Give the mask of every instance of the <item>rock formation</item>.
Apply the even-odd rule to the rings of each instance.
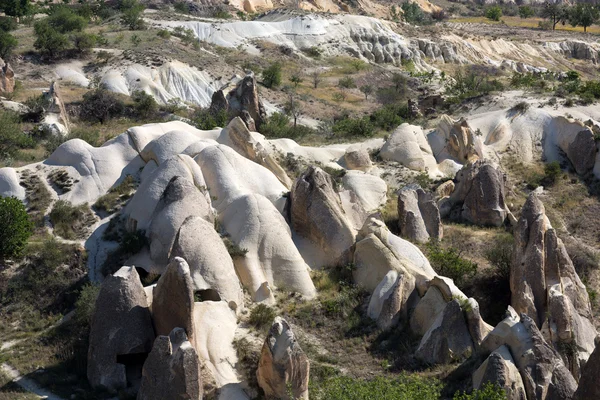
[[[431,238],[441,240],[443,235],[443,229],[438,207],[432,195],[419,188],[414,189],[407,187],[399,191],[398,196],[398,206],[399,226],[402,236],[407,237],[410,241],[425,243]]]
[[[571,399],[577,387],[575,380],[563,362],[561,358],[545,340],[533,320],[525,314],[521,314],[520,318],[513,309],[509,306],[509,315],[493,329],[481,345],[483,354],[491,353],[505,345],[508,349],[517,368],[522,378],[528,400],[563,399]]]
[[[508,348],[506,345],[502,345],[490,354],[486,360],[482,364],[473,374],[473,388],[478,389],[487,382],[500,386],[506,392],[507,400],[527,400],[524,384]]]
[[[167,336],[158,336],[155,341],[152,350],[144,364],[140,389],[137,396],[137,400],[154,400],[177,399],[202,400],[202,382],[200,374],[200,362],[197,353],[186,336],[184,329],[176,328]]]
[[[408,320],[409,303],[414,301],[418,296],[415,290],[415,279],[412,275],[405,273],[399,273],[394,270],[390,270],[386,275],[372,293],[368,307],[368,316],[376,321],[378,326],[383,329],[387,329],[393,326],[400,321],[403,323]]]
[[[426,168],[433,169],[437,164],[423,131],[421,127],[414,125],[403,123],[392,133],[381,149],[380,155],[384,160],[395,161],[410,169],[418,171],[425,171]]]
[[[578,175],[585,175],[593,169],[596,161],[596,154],[597,152],[596,143],[594,139],[594,134],[591,129],[584,129],[576,134],[574,139],[568,146],[566,153],[568,158],[571,161]]]
[[[103,388],[112,392],[139,385],[142,369],[146,356],[150,353],[155,336],[146,294],[140,280],[139,276],[134,267],[122,267],[113,275],[109,275],[103,282],[96,301],[96,305],[90,328],[90,333],[87,370],[87,375],[91,386]]]
[[[579,400],[600,399],[600,380],[598,379],[600,375],[600,345],[598,345],[592,353],[582,371],[578,387],[573,397],[573,400]]]
[[[352,170],[356,170],[367,171],[372,168],[372,163],[368,151],[365,149],[357,148],[359,149],[348,149],[344,155],[344,159],[347,169]]]
[[[580,376],[580,366],[584,364],[594,348],[594,340],[597,334],[591,321],[592,315],[587,291],[577,274],[563,243],[558,237],[545,214],[544,206],[535,193],[531,193],[523,208],[522,213],[515,231],[515,245],[510,276],[510,283],[512,296],[511,303],[516,312],[527,314],[542,332],[546,341],[560,350],[570,346],[575,349],[573,353],[562,351],[566,363],[575,377]]]
[[[448,155],[457,161],[462,164],[474,161],[482,157],[481,150],[477,148],[475,134],[465,119],[461,119],[457,121],[453,121],[449,116],[445,115],[441,117],[437,130],[437,134],[445,140],[446,145],[445,149]]]
[[[422,336],[427,332],[436,319],[437,315],[441,313],[446,308],[446,301],[440,291],[435,286],[431,286],[420,300],[412,312],[410,320],[410,329],[416,334]]]
[[[9,63],[5,63],[0,57],[0,94],[3,95],[10,94],[14,92],[15,82],[15,75],[13,70]]]
[[[459,213],[459,218],[477,225],[488,226],[502,226],[508,217],[511,223],[514,219],[505,202],[505,178],[503,173],[488,162],[483,160],[478,160],[464,166],[457,174],[455,180],[455,188],[450,197],[440,203],[440,211],[442,217],[450,215],[452,218],[454,212]]]
[[[340,198],[336,191],[334,182],[330,175],[317,167],[311,166],[296,180],[291,190],[291,203],[290,216],[292,229],[302,236],[317,244],[320,249],[329,254],[335,259],[352,246],[355,235],[342,206]]]
[[[279,317],[276,317],[262,348],[257,374],[258,382],[268,399],[308,399],[309,367],[309,360],[300,347],[287,321]],[[291,397],[288,389],[288,385],[291,390]]]
[[[196,331],[195,322],[193,318],[194,312],[194,289],[189,267],[186,261],[179,257],[174,257],[169,264],[164,274],[161,276],[153,290],[152,303],[152,314],[156,335],[167,336],[174,328],[183,328],[187,338],[194,345],[196,337]]]
[[[229,89],[227,86],[218,90],[213,94],[210,109],[214,112],[224,111],[239,117],[244,111],[248,113],[255,125],[249,125],[248,129],[252,131],[256,131],[260,129],[261,124],[265,121],[266,115],[265,109],[258,95],[256,80],[254,74],[249,74],[240,81],[233,89]],[[229,93],[225,94],[226,90]]]

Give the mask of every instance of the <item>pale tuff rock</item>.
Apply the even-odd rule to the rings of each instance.
[[[482,344],[482,351],[491,353],[503,345],[507,346],[523,380],[528,400],[571,399],[577,386],[576,382],[558,354],[554,350],[543,338],[534,321],[525,314],[521,314],[520,319],[513,309],[509,306],[509,315],[495,327]]]
[[[265,148],[265,146],[271,146],[262,137],[262,135],[256,134],[260,139],[256,139],[243,122],[241,118],[235,117],[221,132],[218,142],[229,146],[243,156],[263,166],[272,172],[286,188],[291,188],[292,182],[286,173],[273,156],[273,150]]]
[[[568,145],[567,152],[567,156],[575,168],[576,172],[581,175],[584,175],[593,169],[595,164],[597,150],[593,132],[589,129],[585,129],[576,134],[575,139]]]
[[[174,177],[182,177],[188,180],[198,187],[206,186],[200,169],[191,157],[184,155],[177,155],[156,167],[147,177],[145,177],[142,181],[133,197],[132,197],[124,211],[124,215],[128,216],[127,227],[129,231],[142,230],[148,230],[154,213],[168,185]]]
[[[174,257],[169,264],[164,274],[161,276],[153,290],[152,303],[151,310],[156,334],[166,336],[175,328],[183,328],[189,341],[196,347],[195,343],[196,337],[196,329],[195,322],[193,318],[194,312],[194,289],[192,280],[190,274],[190,269],[186,261],[179,257]]]
[[[46,111],[42,124],[50,130],[54,135],[65,135],[69,133],[70,129],[70,121],[63,102],[60,88],[57,82],[53,82],[48,92],[44,92],[44,96],[48,99],[49,105]]]
[[[344,159],[347,169],[352,170],[356,170],[367,171],[372,168],[372,163],[369,154],[367,150],[363,148],[352,149],[348,148],[344,155]]]
[[[430,238],[441,240],[443,235],[443,228],[438,207],[431,193],[426,193],[423,189],[419,188],[415,189],[408,187],[398,192],[398,206],[399,226],[401,234],[405,237],[414,242],[426,243]]]
[[[4,95],[6,94],[10,94],[14,92],[15,80],[15,74],[10,64],[6,63],[0,58],[0,94]]]
[[[158,137],[147,144],[140,153],[140,156],[147,162],[154,160],[159,166],[173,157],[182,154],[187,154],[193,157],[193,154],[189,154],[187,150],[191,146],[198,147],[200,146],[205,147],[209,145],[215,145],[216,141],[209,139],[200,139],[195,135],[187,131],[181,130],[172,130]]]
[[[421,127],[419,126],[403,123],[392,133],[381,149],[380,154],[383,160],[395,161],[410,169],[418,171],[432,170],[437,167],[437,162]]]
[[[90,329],[90,342],[88,354],[87,375],[91,386],[103,388],[113,392],[126,388],[129,383],[134,384],[141,376],[143,359],[138,356],[150,353],[155,336],[150,312],[146,296],[138,274],[134,267],[123,267],[113,275],[109,275],[103,282],[96,301],[96,305]]]
[[[464,166],[457,174],[455,180],[455,190],[446,202],[453,208],[460,211],[460,218],[477,225],[488,226],[502,226],[508,217],[511,224],[514,218],[510,212],[505,202],[505,177],[503,173],[488,162],[483,160],[478,160]],[[445,207],[440,202],[440,211],[443,217],[450,213],[450,207]]]
[[[373,292],[384,278],[391,271],[397,271],[399,275],[404,274],[415,278],[415,285],[419,291],[425,293],[427,282],[436,275],[427,259],[419,249],[411,243],[392,234],[387,228],[383,222],[373,217],[369,217],[357,236],[353,260],[355,267],[353,274],[354,281],[369,292]]]
[[[387,185],[384,180],[377,176],[362,172],[363,171],[347,171],[342,178],[342,184],[343,188],[352,193],[364,211],[369,212],[375,211],[385,204],[387,200]],[[359,229],[360,229],[365,219],[361,219]]]
[[[600,346],[596,346],[595,350],[592,353],[584,367],[580,378],[578,387],[573,397],[574,400],[579,400],[600,399],[600,381],[598,378],[600,375]]]
[[[474,353],[474,346],[458,300],[455,299],[447,303],[443,311],[439,313],[430,327],[421,340],[418,348],[415,353],[415,357],[430,364],[444,364],[469,358]]]
[[[457,121],[452,120],[449,116],[443,115],[436,131],[436,135],[445,141],[444,153],[461,164],[474,161],[482,157],[481,148],[481,144],[465,119],[461,119]],[[439,161],[439,156],[436,156]]]
[[[317,244],[319,248],[334,259],[339,257],[354,244],[355,233],[342,206],[339,194],[335,190],[335,185],[330,175],[317,167],[311,166],[296,180],[291,190],[291,207],[290,212],[292,229],[299,234]]]
[[[25,189],[20,185],[19,181],[19,177],[15,169],[8,167],[0,168],[0,195],[4,197],[15,197],[21,200],[25,200]]]
[[[293,242],[290,229],[284,218],[269,200],[259,194],[250,194],[240,197],[231,203],[221,214],[221,220],[225,229],[230,235],[232,241],[240,248],[246,250],[246,255],[234,258],[237,273],[242,283],[249,291],[254,301],[273,301],[271,290],[278,287],[297,292],[309,300],[317,294],[309,273],[310,269],[303,259]]]
[[[183,258],[188,263],[195,291],[203,291],[212,300],[225,300],[232,310],[239,312],[243,307],[243,293],[231,258],[221,238],[211,223],[198,216],[191,216],[186,219],[181,226],[174,244],[171,256]]]
[[[259,386],[263,389],[268,399],[308,399],[309,367],[309,360],[296,340],[294,334],[286,320],[276,317],[263,346],[257,372]],[[291,388],[291,397],[288,391],[288,384]]]
[[[453,192],[455,188],[455,183],[451,180],[447,180],[447,181],[443,183],[436,188],[436,196],[439,198],[449,197]]]
[[[185,220],[191,216],[197,216],[202,218],[210,223],[214,223],[214,216],[209,202],[204,194],[189,180],[183,177],[176,176],[171,179],[157,205],[148,232],[150,244],[150,254],[154,264],[153,267],[164,266],[168,263],[171,250],[180,227]]]
[[[394,270],[390,270],[372,293],[368,307],[368,316],[372,319],[376,321],[378,326],[383,329],[387,329],[399,323],[405,323],[408,319],[408,310],[411,308],[409,303],[413,303],[418,299],[418,295],[415,289],[415,278],[411,275],[402,273],[400,274]]]
[[[581,367],[594,349],[594,340],[597,334],[591,321],[591,307],[586,289],[578,276],[562,242],[557,236],[546,215],[542,203],[533,192],[524,205],[515,233],[515,247],[510,277],[511,291],[512,295],[511,304],[517,312],[527,314],[542,331],[546,340],[558,349],[566,345],[575,346],[575,354],[563,354],[571,372],[578,378]]]
[[[482,364],[473,374],[473,388],[478,389],[483,385],[488,382],[499,385],[505,391],[507,396],[507,400],[527,400],[526,394],[523,381],[507,346],[502,345],[488,356],[488,357]]]
[[[163,123],[154,123],[137,126],[130,128],[126,131],[126,135],[130,138],[132,147],[140,153],[144,150],[149,143],[170,132],[186,132],[188,137],[196,137],[196,140],[216,140],[221,130],[217,129],[206,131],[202,131],[182,121],[171,121]],[[165,144],[171,147],[169,152],[173,153],[178,145],[176,140],[169,139]],[[182,136],[181,139],[187,142],[193,142],[193,140]]]
[[[266,112],[263,104],[258,95],[256,80],[254,74],[250,74],[242,79],[232,89],[228,85],[220,89],[213,94],[210,109],[214,112],[225,112],[239,116],[244,112],[248,113],[256,126],[248,126],[248,128],[254,131],[258,130],[266,118]]]
[[[202,400],[202,382],[200,374],[201,367],[197,353],[186,336],[184,329],[175,327],[169,335],[158,336],[155,341],[152,350],[144,364],[140,389],[137,396],[137,400],[153,400],[176,399]]]
[[[410,320],[410,328],[417,335],[422,336],[427,332],[435,320],[438,314],[444,310],[447,302],[446,301],[438,289],[434,286],[430,286],[426,293],[418,302],[415,308],[412,312]]]

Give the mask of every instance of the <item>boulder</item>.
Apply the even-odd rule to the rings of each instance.
[[[243,293],[232,260],[224,243],[212,224],[200,217],[193,216],[187,218],[180,227],[173,247],[172,256],[184,258],[189,265],[194,291],[198,291],[201,296],[208,300],[218,301],[222,300],[227,302],[231,309],[238,313],[243,307]]]
[[[143,367],[141,386],[137,396],[137,400],[152,400],[179,399],[202,400],[202,380],[200,374],[201,367],[197,353],[185,334],[185,330],[181,328],[176,328],[167,336],[157,336],[152,349]]]
[[[286,320],[276,317],[262,348],[257,374],[258,383],[268,399],[308,399],[309,367],[309,360],[296,340],[294,334]]]
[[[511,297],[511,306],[519,313],[527,314],[541,330],[545,340],[559,350],[574,377],[579,377],[581,367],[594,349],[597,333],[593,325],[590,302],[586,288],[579,278],[563,243],[557,236],[548,219],[543,205],[535,193],[531,193],[524,206],[515,233],[515,245],[510,275]],[[574,351],[565,351],[571,347]]]
[[[573,397],[573,400],[579,400],[600,399],[600,381],[598,378],[600,375],[600,346],[596,346],[595,350],[592,353],[584,367],[580,378],[578,387]]]
[[[347,169],[352,170],[356,170],[367,171],[372,168],[372,164],[369,153],[366,149],[362,148],[358,148],[356,149],[348,149],[344,155],[344,159]]]
[[[595,164],[597,150],[594,138],[594,134],[591,129],[586,129],[577,133],[572,142],[568,145],[567,156],[573,165],[576,171],[580,175],[584,175],[593,169]]]
[[[452,180],[448,180],[440,185],[436,188],[436,196],[439,198],[449,197],[453,192],[455,188],[454,182]]]
[[[146,357],[150,353],[155,336],[150,312],[146,295],[138,274],[134,267],[122,267],[113,275],[107,276],[103,282],[98,295],[90,329],[87,371],[87,375],[91,386],[97,388],[103,388],[111,392],[139,385],[142,371],[142,366]]]
[[[415,301],[418,297],[415,287],[415,278],[411,275],[405,273],[401,274],[394,270],[391,270],[378,285],[371,296],[368,307],[368,316],[372,319],[376,321],[378,326],[382,329],[387,329],[399,323],[405,323],[408,319],[408,311],[410,307],[410,303]]]
[[[474,161],[482,157],[480,150],[478,151],[474,132],[470,127],[466,119],[462,118],[457,121],[452,120],[449,116],[443,115],[440,120],[436,133],[446,143],[445,150],[451,158],[462,164]]]
[[[0,58],[0,94],[4,95],[13,93],[15,85],[15,74],[10,64],[6,63]]]
[[[217,141],[229,146],[243,156],[263,166],[272,172],[286,188],[291,188],[292,182],[285,171],[279,164],[273,155],[275,150],[264,148],[270,144],[261,137],[257,140],[251,133],[240,117],[235,117],[222,131]]]
[[[330,175],[318,167],[310,166],[294,183],[291,190],[291,196],[290,216],[292,229],[297,233],[313,242],[324,252],[330,254],[333,259],[338,258],[354,244],[355,233],[342,206],[339,194],[336,192],[334,182]]]
[[[439,290],[435,286],[431,286],[419,301],[412,313],[410,320],[410,325],[412,332],[422,337],[429,329],[436,319],[437,315],[441,313],[445,308],[446,302]]]
[[[380,154],[382,160],[395,161],[412,170],[419,171],[425,171],[427,167],[431,170],[437,167],[437,162],[429,145],[421,127],[404,123],[394,130],[381,149]]]
[[[414,242],[426,243],[431,238],[438,239],[442,239],[443,231],[440,215],[438,207],[431,194],[426,192],[420,188],[415,188],[407,187],[398,192],[398,206],[399,226],[401,234]]]
[[[190,269],[186,261],[179,257],[174,257],[169,264],[164,274],[161,276],[153,290],[152,303],[151,310],[156,334],[166,336],[175,328],[183,328],[189,341],[194,345],[196,337],[196,329],[193,317],[194,313],[194,289],[192,280],[190,274]]]
[[[415,353],[415,357],[420,360],[430,364],[446,364],[455,361],[460,361],[468,358],[474,353],[474,347],[459,301],[455,299],[447,303],[443,311],[439,313],[430,327],[421,340],[418,348]]]
[[[508,217],[511,222],[513,217],[505,203],[505,197],[504,190],[505,178],[503,173],[488,162],[483,160],[478,160],[464,166],[457,174],[455,180],[455,189],[448,200],[454,209],[460,210],[460,218],[474,224],[484,226],[502,226]]]
[[[155,266],[164,266],[168,263],[171,250],[182,223],[190,216],[197,216],[202,218],[210,223],[214,223],[214,217],[212,209],[206,195],[199,190],[190,180],[184,177],[175,176],[170,181],[164,191],[157,205],[149,227],[148,234],[150,245],[150,254]]]
[[[507,396],[507,400],[527,400],[526,394],[523,381],[515,364],[507,346],[502,345],[488,356],[488,357],[482,364],[473,374],[473,388],[478,389],[485,383],[490,383],[499,385],[505,392]]]
[[[259,130],[261,125],[265,120],[267,115],[263,104],[259,97],[258,93],[256,80],[254,74],[250,74],[241,79],[233,89],[230,89],[226,86],[217,91],[213,94],[210,109],[214,112],[224,111],[239,117],[243,112],[247,112],[255,124],[255,130]],[[223,94],[227,91],[226,95]]]
[[[241,249],[245,249],[245,254],[233,258],[237,273],[242,283],[250,293],[254,301],[274,301],[271,290],[277,287],[296,292],[308,299],[315,297],[316,291],[310,276],[310,269],[300,254],[293,241],[290,229],[284,218],[270,201],[263,196],[256,194],[250,194],[237,198],[221,215],[221,221],[225,229],[230,235],[231,241]]]
[[[352,170],[346,172],[342,179],[342,184],[343,188],[351,192],[365,212],[372,212],[383,206],[387,200],[387,185],[384,180],[379,177],[360,171]],[[363,226],[364,221],[364,217],[360,222],[359,229]]]

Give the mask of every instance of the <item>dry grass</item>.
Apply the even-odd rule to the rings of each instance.
[[[450,22],[463,23],[480,23],[492,25],[505,25],[510,27],[531,28],[538,29],[538,23],[545,20],[539,17],[524,19],[517,16],[503,16],[500,21],[493,21],[483,16],[479,17],[463,17],[453,18],[449,20]],[[563,31],[583,33],[584,32],[582,27],[573,27],[568,24],[564,25],[558,24],[556,27],[556,31]],[[588,27],[587,32],[591,34],[600,34],[600,26],[596,25]]]

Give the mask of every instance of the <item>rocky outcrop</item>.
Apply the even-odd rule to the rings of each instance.
[[[594,138],[594,134],[591,129],[585,129],[576,134],[575,138],[573,140],[568,146],[566,153],[568,158],[571,161],[578,175],[584,175],[592,170],[595,164],[597,150]]]
[[[372,319],[376,321],[378,326],[383,329],[387,329],[393,326],[399,322],[403,323],[408,320],[408,312],[410,305],[418,297],[415,288],[415,279],[412,275],[405,273],[399,273],[395,270],[391,270],[378,285],[371,296],[368,307],[368,316]]]
[[[193,344],[196,338],[196,329],[193,317],[194,313],[194,289],[189,267],[186,261],[179,257],[174,257],[169,264],[165,273],[161,276],[153,290],[152,303],[152,313],[156,334],[166,336],[175,328],[183,328],[190,342]]]
[[[404,123],[396,128],[384,144],[379,154],[383,160],[393,161],[397,162],[410,169],[417,171],[425,171],[426,168],[433,169],[437,164],[423,131],[420,126]]]
[[[464,220],[477,225],[486,226],[502,226],[508,217],[510,223],[514,219],[505,202],[505,177],[500,169],[483,160],[478,160],[464,166],[457,174],[455,180],[455,188],[450,197],[439,204],[442,217],[450,215],[451,218]]]
[[[512,307],[519,313],[527,314],[542,332],[546,341],[560,351],[567,365],[575,377],[579,376],[581,367],[594,349],[594,340],[597,334],[591,320],[592,314],[587,291],[577,274],[563,243],[558,237],[545,214],[544,206],[535,193],[531,193],[524,206],[515,233],[515,245],[510,275],[511,297]],[[566,351],[567,347],[574,351]]]
[[[372,163],[369,154],[367,150],[362,148],[356,149],[348,149],[344,155],[344,159],[347,169],[352,170],[356,170],[367,171],[372,168]]]
[[[482,157],[481,151],[477,149],[475,135],[465,118],[456,121],[452,120],[448,115],[443,115],[436,131],[437,135],[445,139],[445,150],[450,157],[462,164],[474,161]]]
[[[225,87],[217,91],[213,94],[210,109],[214,112],[224,111],[235,116],[241,116],[243,112],[247,112],[254,122],[255,126],[247,126],[250,130],[255,131],[259,130],[261,125],[266,120],[266,112],[262,102],[258,95],[257,84],[254,74],[249,74],[238,82],[236,86],[232,89]]]
[[[230,121],[227,127],[222,130],[218,142],[227,144],[243,156],[263,166],[272,172],[280,181],[284,185],[288,188],[293,184],[291,180],[283,169],[279,164],[273,155],[273,151],[269,151],[265,148],[263,143],[253,137],[248,128],[244,123],[241,118],[237,117]]]
[[[521,314],[520,318],[513,309],[509,306],[509,315],[501,322],[495,328],[486,338],[482,344],[482,354],[490,353],[505,345],[509,350],[522,378],[528,400],[567,399],[572,398],[577,386],[576,382],[559,355],[555,351],[545,340],[533,320],[525,314]]]
[[[0,94],[5,95],[10,94],[14,92],[15,82],[15,74],[10,64],[6,63],[0,58]]]
[[[188,217],[181,226],[173,247],[172,256],[183,258],[189,264],[194,290],[203,293],[211,300],[225,300],[233,311],[239,312],[243,307],[243,296],[240,284],[231,258],[224,243],[212,224],[199,217]]]
[[[431,286],[420,300],[412,312],[410,320],[410,328],[416,335],[423,336],[427,332],[437,317],[445,308],[446,302],[439,289],[434,286]]]
[[[70,120],[62,99],[62,94],[58,82],[53,82],[50,87],[49,91],[44,93],[49,105],[46,110],[42,124],[54,134],[57,135],[67,135],[70,131]]]
[[[478,389],[483,385],[487,383],[498,384],[505,392],[508,400],[527,400],[524,384],[522,379],[507,346],[502,345],[488,356],[488,357],[482,364],[473,374],[473,388]]]
[[[600,399],[600,380],[598,379],[600,376],[600,345],[598,345],[592,353],[583,369],[579,382],[578,388],[573,397],[573,400],[579,400]]]
[[[150,353],[155,336],[146,294],[140,280],[139,276],[134,267],[122,267],[116,273],[105,278],[98,295],[90,330],[87,372],[88,379],[92,387],[103,388],[112,392],[129,387],[138,385],[145,357]]]
[[[438,239],[442,239],[443,233],[443,229],[438,207],[432,195],[419,188],[407,187],[398,192],[398,211],[399,221],[398,223],[401,234],[405,237],[414,242],[426,243],[430,238]]]
[[[287,321],[277,316],[263,345],[257,372],[258,383],[268,399],[308,399],[309,367],[309,360],[300,347]]]
[[[335,189],[335,183],[329,174],[317,167],[311,166],[296,180],[291,189],[291,199],[290,216],[292,229],[302,236],[310,240],[326,253],[330,254],[332,258],[337,258],[354,244],[355,234],[344,210],[339,196]]]
[[[176,328],[168,335],[158,336],[155,341],[152,350],[144,364],[140,389],[137,396],[137,400],[154,400],[177,399],[202,400],[202,384],[198,354],[186,336],[184,328]]]
[[[447,303],[443,311],[439,313],[421,340],[418,348],[415,353],[415,357],[429,364],[444,364],[469,358],[474,353],[474,347],[459,301],[455,299]]]

